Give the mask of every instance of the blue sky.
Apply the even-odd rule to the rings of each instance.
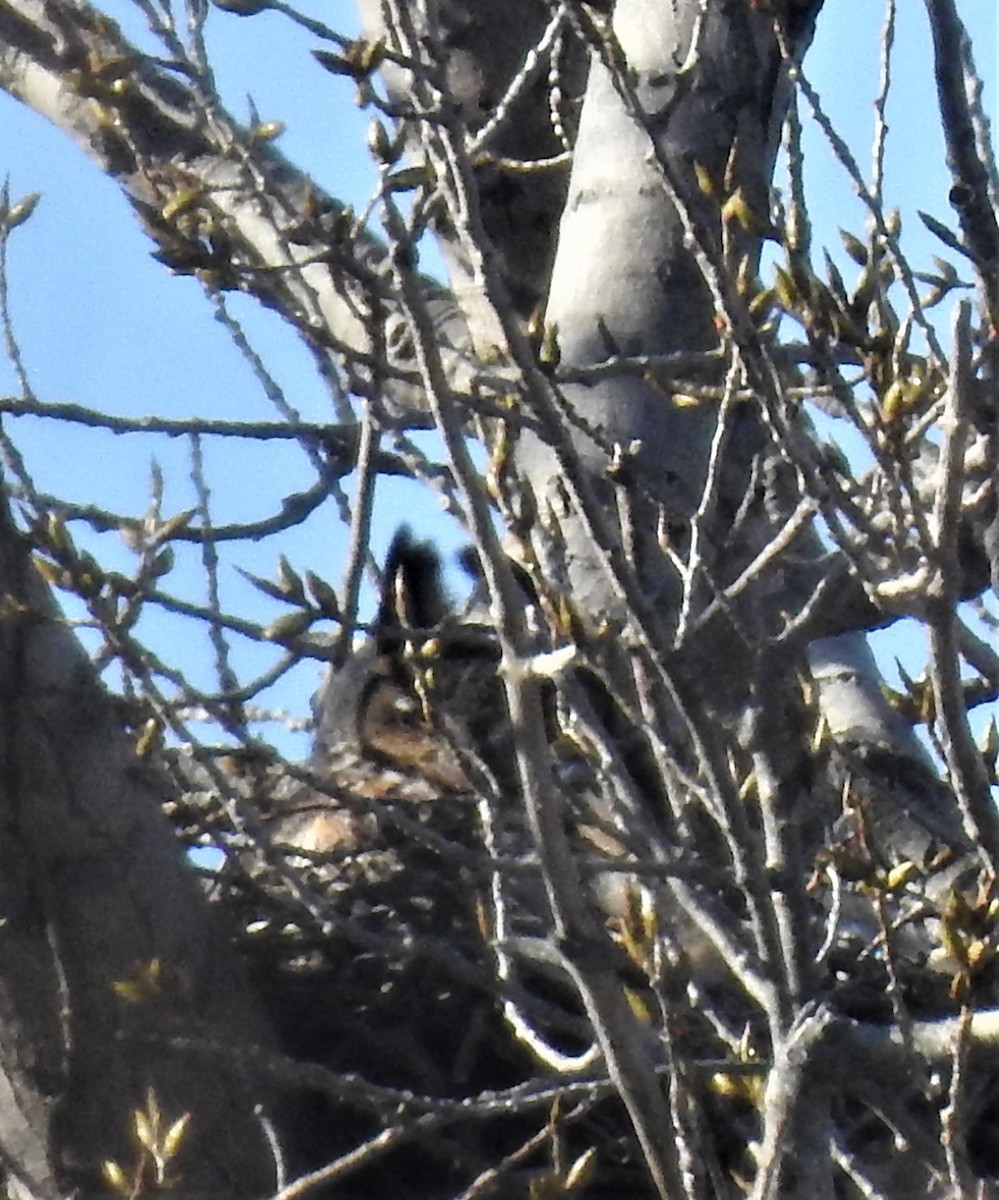
[[[204,415],[237,418],[272,415],[268,403],[192,279],[172,277],[149,256],[150,245],[115,188],[59,131],[0,95],[0,174],[9,173],[13,195],[39,191],[44,199],[33,217],[12,239],[10,277],[15,325],[35,390],[45,400],[69,401],[125,414]],[[333,194],[362,205],[374,179],[363,141],[369,116],[354,107],[352,85],[323,71],[308,54],[319,42],[271,12],[245,19],[213,9],[207,29],[221,92],[238,118],[247,118],[249,93],[262,119],[284,121],[281,150]],[[9,424],[41,489],[139,514],[147,505],[150,459],[154,454],[167,474],[166,512],[191,504],[186,455],[179,443],[74,430],[23,418]],[[927,269],[941,248],[917,221],[917,208],[949,220],[924,6],[916,0],[900,0],[893,100],[889,109],[888,202],[901,208],[909,253],[917,269]],[[863,168],[869,164],[883,7],[879,0],[828,0],[805,69]],[[304,459],[295,448],[240,444],[238,450],[208,444],[206,452],[217,521],[267,515],[303,473]],[[295,407],[309,420],[331,420],[330,401],[306,354],[280,322],[236,296],[231,305]],[[272,573],[279,552],[337,582],[344,557],[344,536],[331,507],[302,530],[239,551],[238,562],[261,574]],[[838,251],[838,226],[863,234],[864,214],[828,151],[810,137],[806,165],[817,242]],[[383,550],[400,519],[453,550],[461,534],[440,516],[436,503],[415,486],[397,486],[385,494],[376,529],[376,548]],[[958,8],[968,24],[995,123],[997,34],[994,0],[959,0]],[[166,657],[191,664],[207,684],[205,642],[187,626],[150,623]],[[319,670],[311,665],[274,693],[273,702],[303,714]],[[356,25],[351,6],[342,0],[302,7],[348,34]],[[251,594],[229,563],[223,572],[224,606],[245,609]],[[127,568],[132,560],[115,534],[92,539],[103,562]],[[195,557],[180,555],[177,575],[196,595],[203,590]],[[131,33],[142,35],[138,11],[122,0],[108,7]],[[272,652],[243,646],[245,670],[261,669]],[[912,667],[922,654],[917,642],[895,638]],[[10,366],[0,358],[0,391],[16,390]]]

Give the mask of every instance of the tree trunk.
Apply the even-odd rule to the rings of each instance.
[[[94,677],[92,666],[66,626],[4,509],[0,529],[0,575],[5,603],[0,630],[3,684],[0,722],[3,920],[0,935],[0,1134],[5,1169],[21,1195],[39,1198],[104,1192],[120,1177],[125,1187],[152,1187],[156,1176],[150,1150],[137,1137],[135,1115],[159,1108],[161,1141],[173,1123],[188,1113],[190,1121],[167,1169],[168,1176],[190,1196],[260,1196],[274,1187],[275,1167],[266,1131],[269,1092],[250,1065],[248,1050],[268,1044],[268,1031],[250,993],[238,984],[241,967],[162,812],[168,782],[128,744],[112,700]]]

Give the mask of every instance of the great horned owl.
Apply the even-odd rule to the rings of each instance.
[[[484,856],[508,853],[522,871],[532,852],[520,801],[512,737],[498,672],[499,653],[494,628],[468,611],[457,612],[443,587],[439,552],[402,530],[394,539],[386,562],[380,603],[368,639],[340,667],[330,670],[314,702],[316,733],[309,768],[322,786],[298,788],[281,806],[273,825],[274,839],[313,855],[336,855],[341,886],[359,872],[392,870],[415,853],[407,840],[423,829]],[[629,906],[630,878],[620,870],[620,860],[627,852],[627,832],[586,750],[561,731],[553,685],[545,703],[553,784],[561,796],[567,829],[582,856],[588,856],[593,889],[606,915]],[[643,786],[651,771],[634,736],[595,677],[581,680],[590,704],[620,747],[639,786],[653,799],[653,785]],[[486,833],[480,823],[483,800],[502,828]],[[520,579],[526,605],[538,603],[529,580]],[[599,859],[609,860],[610,873],[596,875]],[[467,555],[462,564],[474,577],[476,566]]]
[[[299,786],[278,805],[271,824],[272,840],[300,863],[326,930],[307,945],[311,953],[296,960],[327,976],[336,1011],[327,1014],[330,1040],[353,1066],[391,1084],[411,1086],[417,1074],[405,1074],[398,1040],[386,1041],[386,1028],[443,1061],[455,1050],[455,1034],[473,1015],[485,1025],[500,1020],[500,995],[511,979],[544,1008],[545,1018],[573,1046],[579,1017],[572,990],[543,952],[551,942],[547,892],[523,811],[493,629],[453,610],[441,582],[439,554],[402,532],[393,543],[385,569],[382,597],[368,638],[340,668],[331,669],[315,701],[316,736],[309,767],[316,783]],[[582,747],[568,761],[556,743],[559,714],[552,712],[550,734],[552,778],[595,918],[625,936],[646,893],[637,876],[622,868],[624,859],[638,855],[633,838],[613,806],[614,796]],[[372,1040],[343,1046],[345,1028]],[[315,1005],[308,1001],[304,1021],[315,1022]],[[497,970],[502,957],[514,973]]]
[[[309,769],[323,784],[322,788],[301,788],[283,804],[272,828],[276,839],[317,854],[348,854],[379,840],[380,828],[405,809],[413,820],[429,820],[421,806],[459,801],[467,808],[489,770],[481,755],[502,726],[495,672],[495,641],[487,627],[457,620],[442,582],[440,557],[432,547],[414,540],[405,528],[394,539],[386,562],[381,599],[368,642],[355,650],[341,667],[330,669],[314,702],[316,733]]]
[[[458,618],[442,584],[439,554],[402,531],[392,544],[384,572],[381,600],[368,637],[340,667],[330,669],[315,699],[315,742],[308,766],[314,782],[298,784],[271,801],[271,850],[285,854],[291,890],[276,883],[272,902],[283,899],[281,933],[271,939],[268,958],[258,954],[263,988],[274,994],[292,1054],[313,1057],[318,1044],[325,1059],[383,1084],[459,1095],[480,1072],[482,1086],[495,1086],[505,1078],[508,1038],[496,1038],[498,1015],[483,907],[493,863],[483,837],[484,793],[500,788],[502,720],[495,640],[486,626]],[[504,1064],[491,1061],[497,1046],[503,1046]]]

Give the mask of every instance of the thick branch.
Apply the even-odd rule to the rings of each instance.
[[[266,143],[248,137],[191,77],[193,68],[186,62],[172,72],[137,52],[110,19],[85,6],[61,1],[7,0],[0,4],[0,86],[64,131],[124,191],[158,248],[158,257],[177,272],[197,275],[209,289],[239,289],[275,309],[311,343],[329,350],[345,372],[348,389],[367,392],[377,379],[380,398],[398,414],[421,408],[405,346],[392,342],[393,302],[383,278],[385,250],[373,237],[355,227],[351,215]],[[456,347],[466,341],[462,324],[444,294],[430,284],[438,337]],[[460,355],[451,354],[450,365],[459,373]]]

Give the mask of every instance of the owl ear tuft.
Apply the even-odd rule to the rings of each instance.
[[[391,650],[398,641],[402,630],[426,630],[436,627],[452,610],[452,604],[442,581],[442,564],[440,554],[430,543],[417,541],[407,526],[402,526],[393,538],[387,557],[381,598],[375,624],[375,636],[381,650]]]

